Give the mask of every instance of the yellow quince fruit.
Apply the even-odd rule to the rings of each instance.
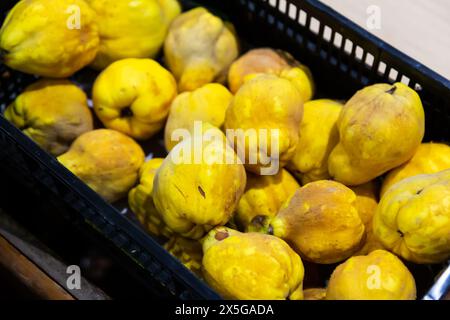
[[[337,144],[339,140],[339,134],[336,123],[343,106],[340,102],[328,99],[310,100],[304,104],[304,112],[299,131],[299,139],[294,156],[288,163],[287,168],[304,184],[314,181],[329,179],[328,166],[328,158],[332,150]]]
[[[231,299],[252,300],[257,299],[270,300],[281,299],[299,300],[303,298],[303,287],[304,268],[300,257],[282,240],[273,236],[256,233],[243,233],[223,227],[219,227],[210,231],[203,241],[203,271],[205,279],[211,287],[217,291],[224,299]]]
[[[326,180],[322,180],[309,183],[296,191],[287,204],[281,208],[278,214],[270,220],[263,222],[260,230],[281,238],[291,245],[294,250],[307,260],[322,264],[329,264],[341,261],[351,256],[359,248],[364,235],[364,226],[355,206],[356,196],[352,190],[337,182]]]
[[[325,300],[326,296],[326,288],[308,288],[303,291],[304,296],[304,300]]]
[[[356,256],[349,259],[345,262],[341,264],[333,271],[327,287],[326,300],[414,300],[416,297],[416,290],[415,281],[412,275],[404,264],[396,256],[385,250],[376,250],[365,256]]]
[[[329,157],[328,167],[330,174],[334,179],[347,185],[357,185],[365,183],[402,164],[411,158],[420,144],[424,134],[424,112],[419,95],[412,89],[402,83],[392,84],[377,84],[369,86],[357,92],[344,106],[337,123],[340,136],[340,140],[338,144],[333,150]]]
[[[268,217],[270,218],[275,216],[283,204],[291,198],[295,192],[300,186],[296,180],[285,169],[281,169],[276,175],[267,175],[261,176],[250,173],[247,174],[247,180],[246,189],[238,204],[234,218],[235,221],[241,230],[247,231],[251,230],[251,223],[254,218],[258,216]]]
[[[168,238],[172,236],[173,232],[167,228],[160,215],[156,209],[153,200],[153,181],[157,170],[161,165],[164,159],[162,158],[153,158],[143,164],[139,170],[138,185],[131,189],[128,195],[128,204],[146,231],[155,236],[164,236]]]
[[[236,93],[241,86],[245,82],[255,74],[264,73],[279,75],[286,78],[290,78],[301,92],[305,102],[311,99],[314,91],[314,85],[311,73],[307,67],[301,64],[287,52],[281,50],[277,50],[269,48],[257,48],[249,51],[233,62],[230,67],[228,75],[228,84],[231,92]]]
[[[230,220],[245,188],[246,176],[244,167],[232,148],[228,145],[224,134],[218,129],[210,125],[205,127],[201,135],[186,138],[172,149],[156,173],[153,189],[153,200],[156,208],[161,215],[166,225],[176,233],[188,238],[198,239],[215,226],[224,225]]]
[[[114,5],[108,0],[86,0],[96,13],[96,19],[99,28],[100,42],[99,50],[92,66],[97,69],[103,69],[113,62],[119,60],[127,58],[154,58],[157,54],[162,46],[170,24],[175,17],[180,14],[181,10],[180,6],[177,0],[114,0]]]
[[[172,236],[169,241],[164,244],[164,248],[175,257],[187,268],[201,278],[203,277],[202,272],[202,260],[203,256],[202,243],[198,240],[193,240],[178,236]]]
[[[166,150],[169,151],[179,142],[174,138],[183,138],[173,135],[176,129],[184,129],[192,131],[196,121],[200,121],[209,123],[214,126],[221,128],[224,122],[226,110],[232,98],[231,94],[226,87],[217,83],[209,83],[191,92],[184,92],[178,95],[173,101],[171,105],[169,115],[165,127],[165,131],[164,138]]]
[[[144,162],[145,156],[143,151],[139,145],[131,138],[117,131],[106,129],[97,129],[83,134],[75,140],[68,151],[57,158],[63,165],[95,191],[107,201],[112,202],[118,200],[127,194],[137,181],[139,169]]]
[[[162,128],[169,112],[170,105],[177,93],[176,83],[172,75],[154,60],[148,59],[136,59],[130,58],[117,61],[108,66],[96,79],[93,88],[93,94],[94,111],[105,127],[119,131],[137,139],[148,139]]]
[[[27,73],[54,78],[64,78],[70,76],[74,73],[90,63],[95,58],[99,45],[98,27],[95,13],[84,0],[20,0],[8,14],[0,31],[0,47],[3,62],[11,68]]]
[[[450,256],[450,169],[438,172],[439,173],[418,175],[401,180],[389,188],[381,199],[373,220],[373,230],[376,236],[387,249],[407,260],[417,263],[438,263],[447,260]]]
[[[239,50],[237,40],[234,34],[220,18],[212,14],[203,7],[198,7],[181,14],[175,18],[170,27],[164,45],[164,49],[165,61],[177,80],[180,92],[194,90],[208,83],[215,82],[224,82],[226,78],[226,73],[230,65],[238,55]]]
[[[303,112],[303,100],[299,91],[291,81],[274,75],[266,74],[260,74],[243,84],[232,100],[227,110],[225,118],[225,127],[227,134],[235,149],[243,160],[247,170],[257,174],[275,174],[280,167],[284,167],[293,156],[299,138],[298,134]]]
[[[4,116],[17,127],[45,150],[53,155],[57,156],[65,152],[76,138],[80,135],[93,129],[93,118],[88,106],[86,94],[74,84],[67,80],[60,80],[42,79],[27,87],[5,110]]]
[[[409,161],[398,167],[392,170],[388,173],[383,181],[381,192],[381,196],[394,184],[399,181],[412,176],[420,174],[430,174],[445,170],[450,168],[450,146],[442,143],[434,143],[430,142],[428,143],[422,143],[418,148],[415,154]]]

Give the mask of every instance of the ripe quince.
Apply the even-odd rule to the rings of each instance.
[[[241,196],[245,190],[246,176],[244,167],[232,148],[228,145],[224,134],[217,128],[210,125],[204,132],[204,136],[198,137],[193,136],[185,139],[174,147],[163,162],[158,170],[154,179],[153,194],[153,200],[156,208],[161,215],[166,225],[174,232],[191,239],[198,239],[215,226],[226,224],[232,216]],[[206,135],[215,136],[215,139],[205,139]]]
[[[247,174],[247,182],[246,189],[239,202],[234,219],[240,228],[247,231],[253,229],[250,225],[252,221],[256,216],[273,217],[277,214],[282,205],[292,197],[295,192],[300,186],[296,180],[285,169],[281,169],[276,175],[265,175],[261,176],[250,173]]]
[[[450,168],[450,146],[442,143],[431,143],[422,143],[418,148],[415,154],[409,161],[389,172],[384,179],[381,191],[381,196],[393,185],[397,182],[408,177],[420,174],[430,174],[445,170]]]
[[[387,249],[407,260],[417,263],[438,263],[447,260],[450,256],[450,169],[438,172],[439,173],[418,175],[404,179],[391,186],[382,197],[376,211],[373,222],[373,228],[375,235]]]
[[[93,99],[95,112],[105,127],[119,131],[137,139],[148,139],[162,128],[169,112],[170,105],[177,93],[176,82],[171,74],[154,60],[148,59],[136,59],[130,58],[117,61],[108,66],[96,79],[93,88]]]
[[[86,94],[74,84],[68,80],[42,79],[31,85],[26,88],[5,111],[4,116],[44,149],[53,155],[57,156],[65,152],[76,138],[80,135],[93,129],[93,118],[88,106]]]
[[[299,91],[291,81],[274,75],[266,74],[260,74],[243,84],[232,100],[226,112],[225,125],[227,132],[232,131],[234,136],[227,135],[235,149],[243,160],[247,170],[257,174],[276,174],[279,167],[284,167],[293,156],[299,139],[299,128],[303,112],[303,100]],[[263,170],[269,171],[264,173]]]
[[[310,100],[304,104],[304,112],[299,131],[299,139],[294,156],[286,167],[304,184],[314,181],[327,179],[331,178],[328,172],[328,158],[332,150],[337,144],[339,140],[339,133],[336,124],[343,106],[340,102],[327,99]]]
[[[239,51],[236,37],[223,21],[218,17],[212,14],[203,7],[198,7],[183,13],[174,19],[169,29],[164,45],[165,61],[177,80],[180,92],[194,90],[208,83],[215,82],[224,82],[226,78],[226,73],[230,65],[237,56]]]
[[[0,31],[0,49],[4,63],[14,69],[27,73],[53,78],[64,78],[70,76],[74,73],[90,63],[96,56],[99,45],[98,27],[95,13],[84,0],[20,0],[8,14]]]
[[[171,105],[169,115],[165,127],[164,141],[167,151],[170,151],[179,141],[174,140],[172,136],[175,130],[180,129],[192,130],[195,121],[203,121],[219,128],[223,126],[226,110],[232,98],[231,94],[226,87],[217,83],[209,83],[191,92],[184,92],[178,95],[173,101]]]
[[[170,24],[175,17],[180,14],[181,10],[180,6],[177,0],[114,0],[114,5],[108,0],[86,0],[96,14],[96,20],[98,24],[100,39],[100,46],[96,57],[92,64],[95,69],[103,69],[113,62],[119,60],[127,58],[154,58],[162,46]]]
[[[219,227],[210,231],[203,241],[203,273],[206,281],[225,299],[239,299],[246,300],[261,299],[265,300],[272,299],[282,299],[299,300],[303,298],[303,287],[304,268],[300,257],[282,240],[274,236],[256,233],[243,233],[223,227]]]
[[[337,267],[332,274],[327,287],[326,300],[414,300],[416,297],[416,290],[415,281],[412,275],[404,264],[396,256],[385,250],[376,250],[365,256],[356,256],[349,259]]]
[[[337,123],[340,136],[340,141],[329,156],[328,168],[331,176],[336,180],[347,185],[357,185],[365,183],[398,166],[407,161],[412,157],[422,140],[424,133],[424,112],[419,95],[412,89],[402,83],[392,84],[377,84],[369,86],[357,92],[344,106]]]
[[[145,156],[143,151],[139,145],[131,138],[117,131],[106,129],[97,129],[83,134],[75,140],[68,151],[57,158],[63,165],[95,191],[103,197],[106,201],[113,202],[125,196],[128,192],[136,183],[139,169],[144,162]]]

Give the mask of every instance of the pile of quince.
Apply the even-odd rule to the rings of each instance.
[[[0,31],[0,48],[3,62],[11,68],[43,77],[23,91],[4,111],[5,117],[110,203],[128,196],[129,206],[145,229],[154,236],[167,241],[164,247],[227,299],[416,299],[415,280],[406,265],[440,263],[450,258],[450,147],[442,143],[422,142],[425,129],[424,112],[419,94],[403,83],[369,85],[357,92],[346,102],[329,99],[313,100],[315,89],[311,72],[286,51],[258,47],[241,55],[237,34],[231,25],[201,6],[183,13],[177,0],[115,0],[113,5],[107,0],[21,0],[9,13]],[[304,279],[318,264],[337,264],[324,288],[303,288]],[[140,144],[163,130],[166,158],[146,157]],[[88,94],[67,78],[86,66],[100,71]],[[94,116],[103,126],[94,129]]]

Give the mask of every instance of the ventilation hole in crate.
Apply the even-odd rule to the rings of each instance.
[[[380,61],[378,67],[378,72],[382,75],[384,75],[386,71],[386,64],[382,61]]]
[[[414,85],[414,90],[418,91],[422,91],[423,89],[421,85],[417,83]]]
[[[338,59],[334,56],[330,56],[329,62],[330,60],[331,65],[336,66],[338,62]]]
[[[267,16],[267,19],[268,23],[272,25],[273,23],[274,25],[275,20],[274,16],[270,14]]]
[[[364,51],[360,46],[356,46],[355,52],[355,56],[357,60],[362,61],[363,55],[364,55]]]
[[[337,48],[341,48],[342,46],[342,42],[343,38],[341,34],[337,32],[334,33],[334,38],[333,43]]]
[[[410,81],[410,78],[404,75],[403,74],[400,81],[406,85],[409,85]]]
[[[374,56],[372,54],[368,53],[366,55],[365,64],[370,67],[372,67],[374,62]]]
[[[251,1],[248,2],[248,7],[249,11],[254,12],[255,10],[255,3]]]
[[[280,21],[278,21],[277,24],[277,29],[278,29],[282,31],[283,31],[285,27],[284,23],[283,23]]]
[[[311,52],[315,52],[317,47],[315,43],[311,41],[308,41],[307,45],[307,49],[311,51]]]
[[[297,8],[294,4],[290,3],[289,6],[288,14],[290,18],[295,20],[296,18],[297,20]]]
[[[348,52],[346,53],[351,54],[353,47],[353,42],[351,40],[347,39],[346,38],[344,45],[344,52]]]
[[[303,36],[299,34],[296,34],[295,40],[297,40],[295,41],[301,45],[303,44]]]
[[[269,3],[270,5],[275,7],[277,3],[277,0],[269,0]]]
[[[391,81],[396,81],[398,75],[398,71],[396,69],[392,68],[391,68],[389,72],[388,80],[389,79]]]
[[[319,20],[313,17],[311,17],[309,28],[314,34],[318,34],[319,32],[320,24]]]
[[[299,15],[299,23],[304,26],[306,25],[307,15],[306,11],[300,10]]]
[[[330,42],[332,37],[332,30],[329,26],[325,25],[324,28],[323,35],[323,39],[327,41],[328,42]]]
[[[327,54],[326,50],[322,49],[321,48],[319,55],[322,59],[326,60]]]
[[[280,0],[279,3],[278,8],[281,12],[286,13],[287,4],[286,0]]]
[[[292,28],[288,27],[286,30],[286,33],[289,38],[293,38],[294,36],[294,30]]]

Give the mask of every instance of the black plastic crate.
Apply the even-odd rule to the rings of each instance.
[[[130,218],[120,213],[124,207],[123,202],[112,205],[105,202],[93,191],[0,115],[0,205],[11,208],[18,219],[35,231],[63,256],[68,237],[78,237],[81,242],[85,240],[105,249],[110,254],[126,273],[124,277],[141,285],[143,295],[147,292],[153,296],[187,299],[216,299],[221,298],[161,247],[157,240],[148,235]],[[268,46],[286,50],[311,69],[318,90],[316,97],[347,99],[362,87],[372,83],[402,81],[419,92],[424,106],[426,117],[426,140],[450,142],[450,82],[421,64],[400,52],[318,1],[304,0],[269,1],[265,0],[199,0],[181,2],[186,9],[203,4],[213,12],[234,23],[244,51],[252,47]],[[0,64],[0,112],[36,77],[11,70]],[[430,289],[445,265],[408,266],[418,280],[418,298],[427,293],[434,294]],[[86,68],[73,76],[72,80],[80,84],[88,93],[96,73]],[[149,145],[158,145],[160,135],[144,145],[144,149],[158,155],[164,155],[164,149],[160,142],[159,147],[150,149]],[[330,274],[334,266],[323,266],[312,278],[322,279]],[[0,2],[2,16],[17,2],[12,0]],[[442,290],[450,280],[441,276],[437,289]],[[309,279],[311,284],[319,285],[314,280]]]

